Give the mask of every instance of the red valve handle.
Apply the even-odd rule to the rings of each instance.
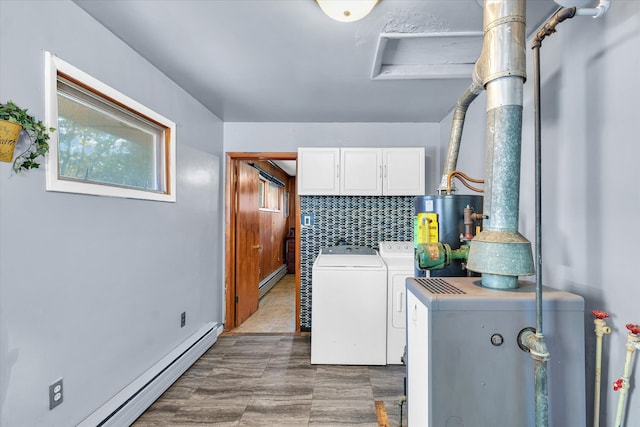
[[[604,319],[608,317],[609,317],[608,313],[604,312],[605,311],[593,310],[592,313],[596,318],[600,319]]]
[[[630,324],[632,323],[628,324],[627,323],[626,327],[632,334],[636,334],[636,335],[640,334],[640,325],[636,324]]]
[[[616,391],[622,388],[623,384],[623,379],[621,378],[614,382],[613,386],[613,390]]]

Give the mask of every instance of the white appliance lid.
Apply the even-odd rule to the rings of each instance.
[[[367,255],[351,254],[347,255],[337,254],[327,254],[321,253],[316,260],[316,267],[381,267],[384,265],[382,259],[377,254],[371,255]]]

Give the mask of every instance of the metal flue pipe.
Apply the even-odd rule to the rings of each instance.
[[[458,157],[464,124],[467,110],[471,104],[484,89],[482,83],[474,72],[472,83],[458,100],[453,116],[447,155],[444,166],[441,182],[437,192],[440,194],[448,194],[450,190],[448,183],[448,176],[457,169],[457,165]]]
[[[471,241],[467,269],[483,273],[482,285],[489,288],[509,289],[518,287],[518,276],[532,275],[534,271],[531,243],[518,232],[521,140],[522,129],[523,85],[526,78],[525,49],[525,0],[484,0],[484,42],[481,55],[474,68],[474,81],[479,80],[487,92],[487,104],[486,109],[487,125],[485,159],[485,184],[483,213],[486,217],[483,231]]]

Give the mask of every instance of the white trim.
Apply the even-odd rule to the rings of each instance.
[[[45,160],[46,170],[46,191],[53,191],[116,197],[172,202],[176,202],[176,124],[172,121],[157,113],[64,61],[49,52],[45,52],[45,120],[47,128],[52,127],[57,128],[57,78],[58,72],[65,74],[81,82],[159,123],[170,130],[170,138],[167,156],[169,160],[169,176],[166,180],[168,193],[157,193],[113,186],[58,179],[58,132],[51,133],[49,142],[50,148]]]
[[[77,425],[79,427],[114,426],[130,425],[199,358],[208,349],[215,343],[223,328],[215,322],[210,322],[204,326],[122,390],[94,412]]]
[[[216,332],[218,338],[224,331],[224,325],[221,324],[217,326]]]

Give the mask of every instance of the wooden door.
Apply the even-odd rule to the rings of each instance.
[[[254,168],[243,162],[237,162],[236,222],[235,261],[235,326],[238,326],[254,313],[258,309],[259,291],[259,269],[260,261],[259,252],[261,248],[259,242],[259,209],[258,192],[259,172]]]

